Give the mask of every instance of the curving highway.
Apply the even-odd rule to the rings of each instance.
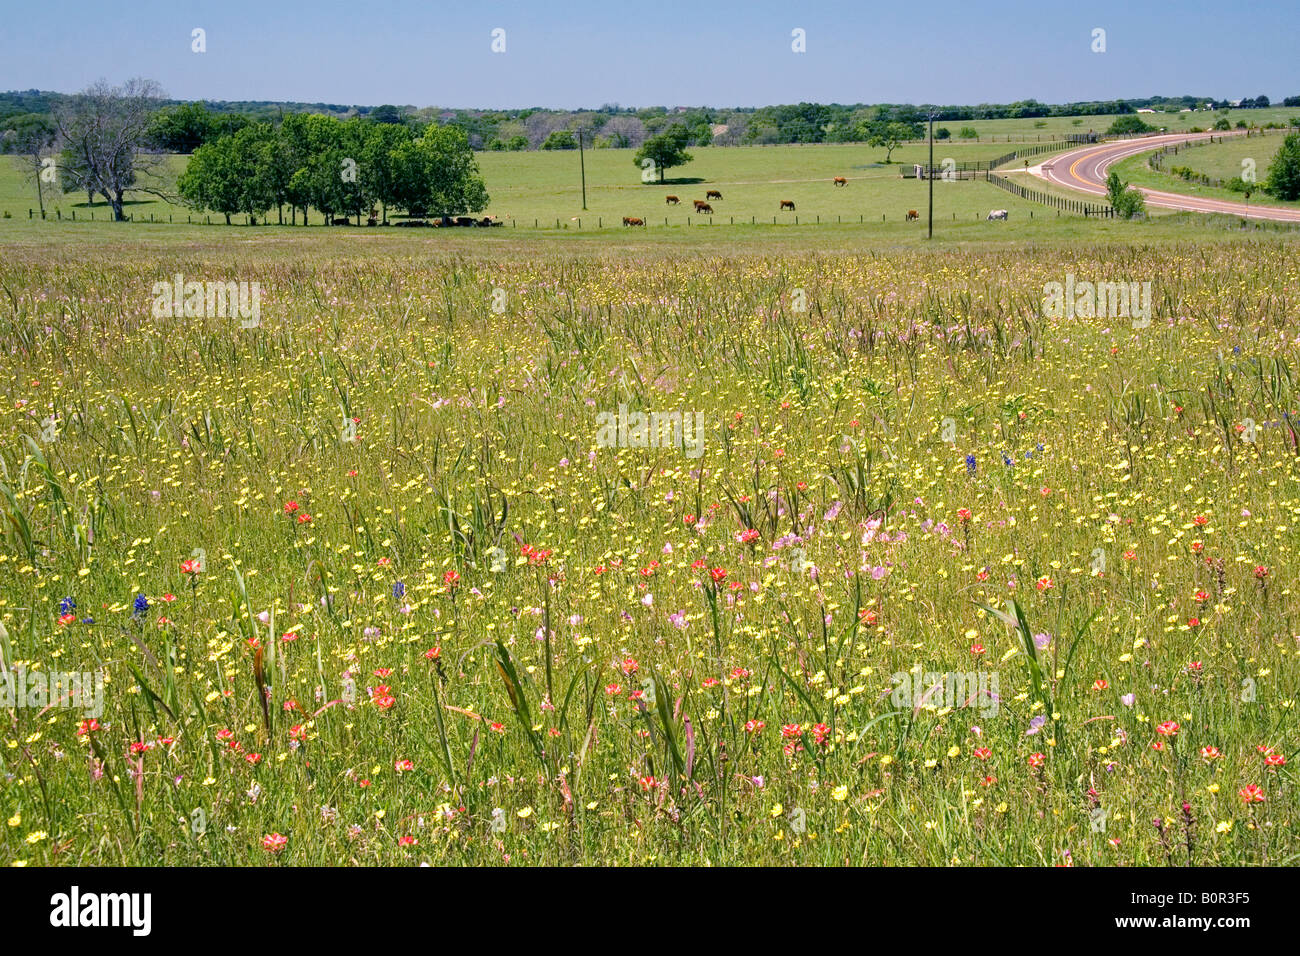
[[[1226,135],[1221,133],[1167,134],[1130,140],[1093,144],[1057,155],[1029,168],[1028,172],[1053,184],[1093,195],[1106,196],[1105,182],[1111,165],[1123,159],[1168,145]],[[1183,194],[1140,188],[1148,205],[1173,210],[1237,215],[1245,218],[1300,222],[1300,210],[1250,203],[1197,197]]]

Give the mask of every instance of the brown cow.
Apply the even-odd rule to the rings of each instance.
[[[666,195],[665,200],[666,204],[678,205],[680,201],[679,197],[672,195]]]
[[[720,191],[711,189],[706,191],[706,200],[716,199],[721,200],[723,197]]]
[[[708,205],[707,201],[697,200],[693,200],[693,203],[695,211],[698,212],[704,207]]]
[[[698,213],[711,215],[714,211],[711,205],[707,203],[703,203],[698,206],[696,210]]]
[[[843,186],[847,186],[848,179],[844,177],[838,176],[833,178],[833,183],[835,187]]]
[[[794,202],[790,200],[780,200],[780,210],[783,211],[787,209],[794,211],[796,207]]]
[[[640,226],[644,227],[645,223],[641,218],[635,217],[623,217],[623,226]]]
[[[919,215],[916,210],[909,210],[906,216],[906,220],[908,221],[919,220]]]

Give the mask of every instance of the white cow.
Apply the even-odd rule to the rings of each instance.
[[[986,221],[1001,220],[1008,220],[1008,210],[1004,209],[990,211],[988,215]]]

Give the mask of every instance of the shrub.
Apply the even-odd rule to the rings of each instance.
[[[1138,115],[1130,114],[1116,118],[1107,131],[1107,135],[1121,135],[1150,132],[1155,128],[1144,122]]]
[[[1120,218],[1129,219],[1142,216],[1146,210],[1144,200],[1140,192],[1123,182],[1116,171],[1112,170],[1107,178],[1107,191],[1109,200],[1116,213]]]

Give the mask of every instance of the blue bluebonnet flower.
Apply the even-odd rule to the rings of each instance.
[[[965,461],[967,470],[969,474],[974,474],[976,471],[977,464],[975,455],[971,454],[967,454]]]
[[[401,581],[396,581],[392,587],[392,594],[394,599],[400,599],[405,596],[406,591],[405,584]]]
[[[61,615],[66,615],[72,612],[77,607],[75,600],[69,596],[63,598],[60,602],[60,611]]]
[[[138,616],[143,614],[149,609],[149,602],[146,596],[142,593],[138,593],[135,598],[133,604],[133,616]]]

